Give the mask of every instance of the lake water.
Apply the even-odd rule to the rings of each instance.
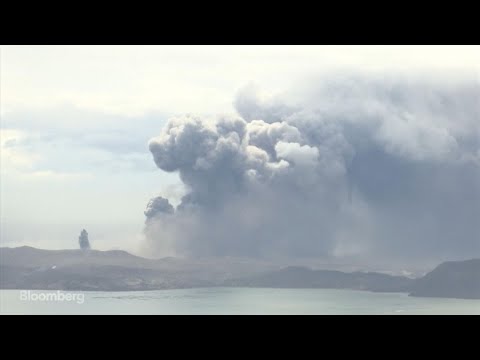
[[[0,290],[0,314],[7,314],[393,314],[397,315],[408,314],[480,314],[480,300],[471,300],[410,297],[402,293],[376,293],[361,291],[321,289],[278,289],[256,288],[197,288],[186,289],[133,292],[73,292]]]

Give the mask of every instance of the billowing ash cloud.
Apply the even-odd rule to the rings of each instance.
[[[169,200],[164,198],[160,196],[159,196],[150,200],[148,204],[147,203],[147,208],[144,212],[145,216],[147,217],[147,221],[152,218],[153,218],[158,214],[173,214],[174,210],[173,206],[169,203]]]
[[[79,237],[79,241],[80,249],[85,250],[86,250],[90,249],[90,245],[88,237],[88,232],[84,229],[82,229],[82,230]]]
[[[146,234],[152,249],[187,255],[220,255],[270,257],[278,256],[299,257],[362,255],[404,259],[472,257],[480,255],[480,88],[478,81],[452,81],[346,77],[325,79],[283,98],[264,98],[252,86],[241,90],[234,103],[240,116],[209,118],[187,116],[171,118],[159,136],[148,143],[156,165],[163,171],[178,172],[187,192],[175,210],[165,198],[154,198],[147,208]]]

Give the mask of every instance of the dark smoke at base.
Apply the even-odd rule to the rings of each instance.
[[[188,191],[174,211],[168,200],[160,197],[152,200],[145,214],[147,218],[145,232],[150,253],[193,256],[306,257],[330,257],[361,256],[411,260],[456,258],[480,256],[480,87],[478,81],[433,81],[409,79],[381,79],[352,77],[326,79],[292,96],[264,98],[251,86],[239,92],[235,104],[240,116],[209,118],[186,116],[171,119],[158,137],[151,140],[149,146],[158,167],[163,171],[177,172]]]
[[[82,230],[79,237],[79,241],[80,249],[83,250],[88,250],[90,249],[90,245],[88,237],[88,232],[84,229],[82,229]]]

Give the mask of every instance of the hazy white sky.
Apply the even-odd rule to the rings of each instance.
[[[153,109],[165,112],[211,112],[231,110],[232,93],[240,86],[251,81],[266,84],[272,89],[281,89],[294,79],[315,72],[329,71],[333,68],[359,68],[365,71],[394,70],[407,71],[443,71],[447,69],[466,69],[478,66],[480,62],[479,47],[457,46],[245,46],[7,46],[2,48],[2,111],[36,107],[48,107],[65,104],[72,104],[79,107],[129,115],[140,115]]]
[[[354,70],[364,72],[453,73],[479,74],[480,47],[456,46],[145,46],[1,46],[0,51],[1,231],[1,246],[32,245],[45,248],[77,248],[77,237],[82,227],[90,231],[92,246],[104,249],[118,247],[134,250],[143,226],[145,205],[152,196],[164,192],[171,199],[178,199],[182,192],[175,175],[160,173],[146,147],[148,139],[158,134],[169,115],[180,113],[220,113],[233,111],[232,101],[237,90],[251,82],[259,84],[265,91],[273,93],[286,90],[292,84],[308,77],[333,71]]]

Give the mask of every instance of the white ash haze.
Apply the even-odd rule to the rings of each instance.
[[[79,230],[87,228],[94,250],[122,249],[145,257],[178,256],[242,256],[281,259],[282,264],[357,264],[361,270],[371,265],[383,269],[430,269],[441,261],[479,257],[479,81],[480,47],[474,46],[0,46],[0,215],[0,246],[29,246],[50,249],[78,248]],[[164,199],[145,204],[160,194]],[[257,83],[262,91],[246,84]]]
[[[145,227],[146,247],[150,255],[213,256],[244,256],[260,258],[286,257],[291,258],[338,258],[350,256],[405,261],[480,257],[480,85],[478,75],[455,80],[439,77],[332,76],[310,80],[285,94],[266,97],[254,86],[247,86],[238,92],[234,104],[238,114],[213,117],[186,115],[171,118],[158,136],[150,140],[149,147],[157,166],[164,172],[177,172],[187,191],[175,209],[168,200],[161,197],[153,198],[145,213],[147,219]]]

